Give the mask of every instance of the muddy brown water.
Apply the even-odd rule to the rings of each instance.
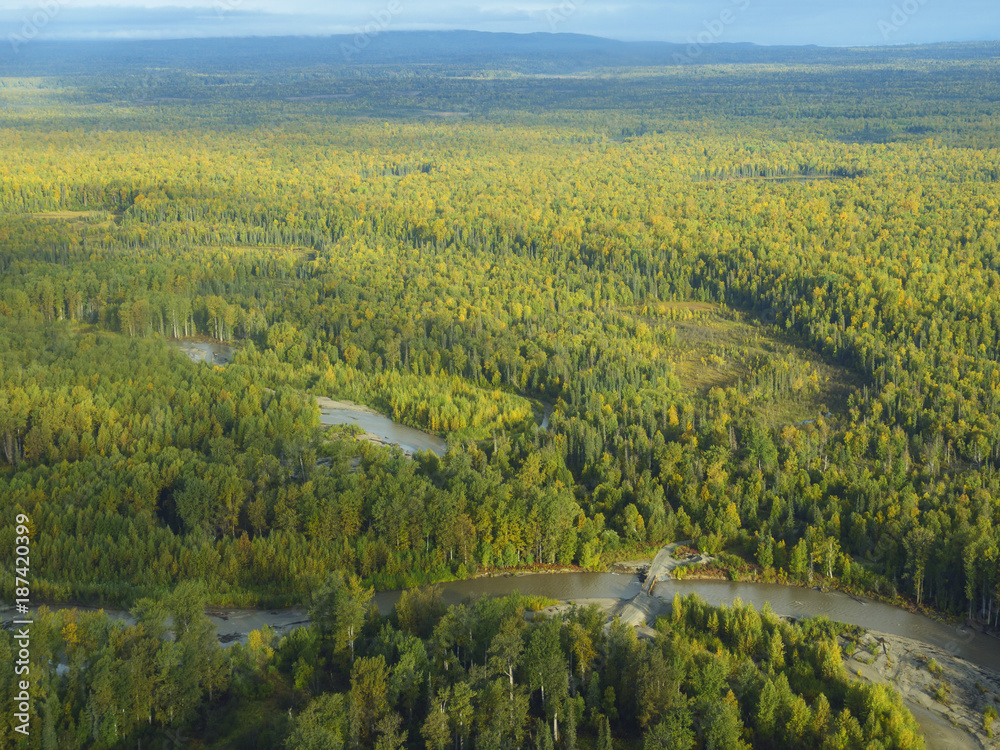
[[[320,423],[326,426],[355,424],[378,438],[388,445],[398,445],[403,451],[411,454],[420,451],[430,451],[442,457],[447,451],[447,443],[443,438],[394,422],[386,416],[362,409],[350,409],[332,408],[320,410]],[[223,343],[185,340],[171,342],[194,362],[203,362],[214,365],[226,365],[233,359],[234,350],[232,346]]]
[[[336,408],[320,408],[320,421],[324,426],[353,424],[376,436],[388,445],[398,445],[403,451],[411,454],[420,451],[429,451],[443,457],[447,451],[447,443],[443,438],[394,422],[386,416],[366,411]]]
[[[1000,673],[1000,640],[961,626],[942,623],[886,604],[855,598],[839,592],[823,592],[813,589],[754,583],[738,583],[722,581],[668,581],[656,583],[654,595],[670,603],[676,593],[683,595],[695,592],[711,605],[731,605],[737,598],[761,609],[768,602],[776,614],[802,618],[824,615],[830,619],[931,644],[977,665]],[[439,584],[446,604],[454,604],[483,596],[502,596],[517,592],[526,595],[536,595],[569,602],[590,599],[629,599],[640,592],[638,577],[624,574],[573,572],[474,579]],[[222,641],[245,640],[250,631],[268,625],[281,634],[309,623],[305,608],[275,610],[239,609],[211,612],[210,616]],[[388,613],[402,592],[390,591],[376,594],[375,601],[381,612]],[[104,610],[113,618],[131,621],[129,613],[119,610]],[[1,606],[0,617],[8,624],[13,617],[10,606]]]

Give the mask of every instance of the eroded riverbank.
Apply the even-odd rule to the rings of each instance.
[[[861,638],[861,647],[845,659],[845,665],[853,676],[871,682],[890,685],[897,690],[921,727],[929,750],[950,750],[954,748],[1000,748],[996,739],[988,737],[984,730],[983,713],[990,706],[1000,712],[1000,673],[980,667],[945,650],[916,640],[871,630]]]
[[[408,457],[419,451],[430,451],[442,457],[448,451],[445,439],[392,421],[389,417],[366,406],[348,401],[340,401],[324,397],[315,397],[320,411],[320,423],[325,426],[346,425],[356,425],[364,431],[359,438],[380,446],[399,446]],[[221,342],[184,339],[170,342],[194,362],[202,362],[212,365],[224,366],[233,360],[234,347]]]
[[[660,580],[652,597],[669,604],[675,595],[697,594],[713,606],[730,605],[737,599],[762,609],[767,603],[776,614],[802,619],[822,615],[834,620],[922,642],[1000,674],[1000,640],[964,627],[942,623],[889,605],[857,598],[835,591],[823,592],[811,589],[772,584],[714,581]],[[453,604],[481,596],[502,596],[516,592],[568,602],[596,599],[632,600],[643,589],[638,576],[608,573],[571,572],[477,578],[439,584],[445,604]],[[220,637],[243,637],[254,629],[267,625],[283,632],[307,623],[304,608],[272,609],[212,609],[209,614],[219,630]],[[376,593],[375,600],[381,612],[388,612],[398,599],[401,591]],[[9,606],[0,607],[0,617],[9,622],[14,612]],[[114,617],[128,619],[128,613],[120,610],[105,610]],[[69,608],[65,604],[54,608]]]
[[[346,401],[338,401],[323,397],[316,397],[320,412],[320,423],[326,426],[343,425],[356,425],[364,431],[360,438],[377,445],[401,447],[405,455],[411,455],[419,451],[429,451],[443,457],[447,451],[447,443],[445,439],[410,427],[393,422],[390,418],[366,406]]]
[[[992,701],[1000,710],[1000,640],[960,626],[946,624],[882,603],[869,601],[838,592],[768,584],[709,580],[677,580],[661,577],[672,564],[662,558],[651,581],[658,579],[651,597],[636,574],[565,572],[494,576],[438,584],[445,604],[455,604],[483,596],[503,596],[513,593],[550,598],[562,603],[552,613],[576,604],[598,603],[610,617],[619,617],[649,637],[657,616],[668,613],[674,596],[696,594],[713,606],[729,606],[738,599],[760,609],[767,605],[777,615],[798,619],[820,616],[864,628],[885,647],[868,664],[867,651],[860,650],[845,661],[852,673],[873,681],[889,682],[898,688],[927,735],[929,748],[998,747],[981,732],[983,706]],[[208,613],[222,643],[245,642],[250,632],[268,626],[281,636],[309,623],[305,607],[279,609],[212,609]],[[388,613],[402,594],[399,590],[377,593],[374,601],[382,614]],[[935,659],[942,669],[940,678],[932,676],[924,657]],[[104,610],[111,618],[133,621],[125,610]],[[0,615],[6,625],[14,617],[11,606],[1,606]],[[933,693],[943,683],[947,689],[944,702],[934,700]],[[56,609],[72,608],[59,604]]]
[[[853,598],[839,592],[826,592],[767,584],[714,581],[660,580],[651,597],[645,592],[638,576],[610,573],[571,572],[480,578],[439,584],[445,604],[455,604],[481,596],[504,596],[515,592],[554,599],[562,603],[549,612],[559,612],[570,606],[597,603],[610,617],[617,616],[648,636],[657,616],[668,612],[674,595],[697,594],[713,606],[730,605],[737,599],[762,609],[766,602],[777,615],[798,619],[822,615],[871,630],[871,638],[882,639],[888,650],[865,665],[867,651],[860,650],[846,661],[851,672],[869,680],[889,682],[899,689],[927,735],[929,748],[964,748],[997,747],[974,727],[981,724],[982,706],[992,700],[1000,709],[1000,643],[994,638],[961,627],[951,626],[887,605]],[[208,613],[222,643],[245,642],[250,632],[268,625],[280,636],[309,623],[305,608],[281,609],[212,609]],[[381,613],[388,613],[401,595],[400,591],[379,592],[374,599]],[[939,683],[932,679],[921,657],[934,658],[943,670]],[[942,680],[951,689],[945,705],[934,701],[931,693]],[[112,618],[132,621],[131,616],[122,610],[105,610]],[[0,607],[0,615],[6,624],[14,617],[11,606]]]

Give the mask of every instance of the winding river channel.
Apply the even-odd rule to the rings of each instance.
[[[656,584],[653,595],[668,602],[677,594],[696,593],[712,605],[730,605],[738,598],[759,608],[768,602],[775,613],[800,618],[824,615],[834,620],[931,644],[984,668],[1000,672],[1000,640],[966,628],[937,622],[889,605],[860,599],[838,592],[823,592],[813,589],[766,584],[717,581],[686,581],[666,580]],[[440,584],[444,601],[450,605],[481,596],[501,596],[517,592],[571,602],[592,599],[630,599],[641,591],[637,576],[609,573],[570,572],[473,579]],[[267,625],[281,634],[309,623],[303,607],[277,610],[241,609],[209,612],[223,643],[244,640],[249,632]],[[381,612],[387,613],[399,598],[400,591],[376,593],[375,601]],[[131,621],[130,614],[120,610],[104,610],[112,618]],[[13,616],[12,608],[3,605],[0,616],[7,623]]]
[[[399,446],[406,454],[413,454],[419,451],[430,451],[442,457],[447,451],[447,443],[443,438],[394,422],[388,417],[364,406],[347,402],[338,402],[319,397],[320,413],[320,423],[325,426],[342,425],[358,425],[372,441],[389,446]],[[207,341],[181,340],[172,343],[193,361],[222,366],[228,364],[233,359],[234,349],[230,344]]]
[[[768,602],[776,614],[800,618],[824,615],[834,620],[930,644],[980,666],[1000,673],[1000,640],[963,627],[938,622],[899,608],[834,592],[769,584],[716,581],[681,581],[669,579],[657,582],[652,595],[669,602],[678,594],[696,593],[712,605],[732,604],[737,598],[761,608]],[[641,591],[638,577],[622,574],[573,572],[474,579],[440,584],[445,602],[452,605],[479,596],[500,596],[516,592],[566,601],[597,599],[630,599]],[[379,443],[399,445],[407,454],[422,450],[444,455],[447,446],[442,438],[393,422],[390,418],[358,405],[319,399],[321,424],[356,424]],[[308,623],[306,612],[301,607],[280,610],[240,609],[209,613],[223,642],[244,641],[248,633],[267,624],[281,634]],[[180,342],[181,349],[193,360],[225,365],[232,357],[232,348],[221,343]],[[374,599],[382,612],[388,612],[399,598],[400,592],[379,592]],[[6,622],[14,617],[10,606],[0,606],[0,617]],[[113,618],[131,620],[126,611],[105,610]],[[547,407],[540,428],[546,429],[551,409]]]
[[[354,424],[362,428],[366,433],[375,437],[381,443],[388,445],[398,445],[405,453],[412,454],[418,451],[430,451],[442,457],[447,451],[447,443],[443,438],[394,422],[386,416],[361,407],[345,408],[326,408],[321,401],[320,416],[320,423],[326,426]]]

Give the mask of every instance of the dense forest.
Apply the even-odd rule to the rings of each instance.
[[[51,614],[52,744],[133,739],[141,721],[180,726],[153,704],[105,725],[118,689],[105,687],[102,709],[83,698],[97,690],[95,665],[104,658],[153,660],[179,583],[199,582],[213,605],[277,605],[306,603],[334,571],[380,590],[466,577],[482,570],[577,565],[592,570],[679,538],[750,563],[763,579],[822,582],[914,603],[995,626],[1000,617],[1000,94],[994,47],[829,61],[589,69],[567,77],[533,75],[516,66],[247,64],[206,72],[123,60],[118,73],[88,72],[84,63],[0,79],[0,511],[30,517],[32,593],[36,600],[138,607],[137,624],[121,631],[98,618],[73,625]],[[284,707],[314,696],[289,728],[306,748],[312,719],[341,728],[314,746],[477,747],[554,743],[553,712],[559,711],[603,749],[627,727],[642,726],[645,747],[677,747],[708,724],[762,747],[796,746],[806,737],[868,739],[906,729],[856,719],[873,702],[827,664],[827,630],[810,640],[800,630],[751,614],[720,614],[710,636],[699,627],[708,615],[694,603],[653,644],[612,631],[607,652],[576,654],[572,632],[601,638],[583,612],[561,623],[521,625],[511,604],[481,604],[480,634],[463,647],[434,645],[438,626],[370,623],[365,643],[347,660],[320,624],[283,642],[212,656],[202,674],[182,677],[231,699],[273,701]],[[413,457],[321,427],[315,396],[349,399],[448,439],[448,454]],[[567,678],[547,703],[519,658],[491,652],[484,643],[498,639],[551,650]],[[622,670],[664,670],[662,711],[641,717]],[[194,364],[176,346],[180,339],[227,341],[236,350],[228,365]],[[753,659],[762,642],[810,655],[780,668]],[[753,713],[763,690],[799,721],[774,724]],[[382,690],[384,708],[359,718],[353,691]],[[403,662],[425,669],[418,689],[390,687]],[[730,636],[718,620],[757,617],[754,634]],[[14,597],[13,561],[2,559],[4,599]],[[337,669],[304,677],[309,652]],[[0,545],[14,549],[15,526],[0,523]],[[55,634],[87,643],[77,656]],[[204,639],[162,648],[212,649]]]
[[[892,689],[849,680],[841,653],[856,647],[855,632],[822,619],[793,624],[736,602],[732,608],[714,609],[692,596],[675,599],[671,617],[660,619],[653,637],[639,639],[631,626],[615,621],[609,628],[597,606],[526,619],[524,611],[544,605],[518,596],[444,608],[434,589],[406,592],[389,617],[382,618],[371,604],[372,592],[337,573],[324,582],[310,598],[313,624],[279,640],[266,628],[224,651],[215,638],[197,585],[183,584],[167,598],[136,602],[134,624],[112,622],[103,613],[43,612],[36,623],[33,647],[40,664],[49,664],[35,688],[45,701],[30,747],[102,749],[196,743],[200,747],[304,750],[446,748],[642,748],[646,750],[742,750],[749,747],[890,748],[917,750],[925,746],[913,719]],[[0,630],[0,653],[7,662],[14,653],[11,634]],[[1,736],[10,737],[9,716],[0,717]],[[0,695],[8,699],[14,689],[0,682]]]

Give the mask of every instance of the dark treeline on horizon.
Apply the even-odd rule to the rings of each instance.
[[[795,627],[737,608],[714,614],[694,603],[648,642],[582,613],[526,626],[513,603],[445,611],[432,601],[418,623],[362,617],[368,592],[526,567],[601,569],[688,537],[733,578],[831,585],[995,627],[1000,615],[1000,202],[995,44],[871,50],[712,50],[754,64],[670,66],[666,48],[570,38],[451,38],[469,56],[399,65],[429,37],[414,34],[378,63],[346,65],[328,40],[254,40],[276,55],[243,65],[248,40],[108,46],[28,44],[0,89],[0,510],[30,516],[34,599],[139,608],[134,628],[50,614],[36,657],[46,681],[37,747],[132,747],[155,731],[196,729],[205,748],[238,742],[241,716],[270,716],[272,746],[319,747],[572,747],[552,717],[573,715],[582,747],[857,747],[919,747],[908,712],[891,721],[895,695],[849,683],[828,625]],[[263,633],[223,658],[195,614],[199,607],[316,604],[327,586],[334,630],[360,616],[346,647],[321,621],[280,643]],[[411,457],[320,427],[314,396],[356,401],[448,440],[448,455]],[[175,346],[183,338],[227,341],[236,351],[225,367],[191,363]],[[542,695],[525,653],[537,640],[560,685]],[[627,694],[642,669],[663,677],[655,697]],[[185,637],[163,642],[168,613],[200,623]],[[580,72],[573,55],[596,43],[609,51]],[[133,693],[150,701],[123,717],[116,713]],[[13,549],[14,530],[0,525],[0,542]],[[136,54],[113,73],[107,61]]]

